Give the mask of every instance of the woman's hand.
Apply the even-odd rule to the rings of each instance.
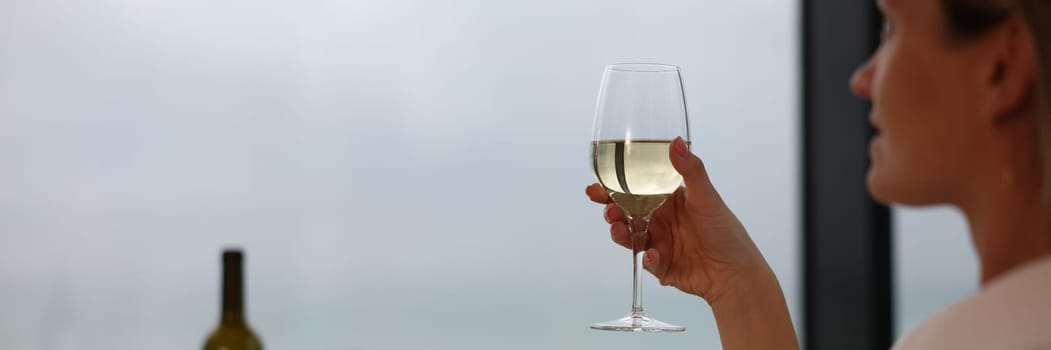
[[[710,181],[702,161],[690,153],[682,139],[676,139],[670,149],[671,162],[683,178],[686,187],[678,189],[652,217],[643,262],[644,267],[658,278],[662,285],[671,285],[685,292],[699,296],[711,304],[718,326],[724,350],[755,349],[798,349],[798,344],[782,291],[774,274],[740,222],[724,203]],[[631,248],[631,237],[623,211],[613,203],[608,193],[599,183],[587,186],[586,193],[595,202],[606,205],[604,216],[611,225],[612,240],[620,245]]]
[[[677,139],[672,143],[670,155],[672,163],[683,178],[686,186],[678,190],[654,213],[649,226],[649,234],[643,266],[658,278],[662,285],[671,285],[685,292],[699,296],[714,305],[727,293],[731,293],[745,278],[768,270],[766,263],[744,228],[720,197],[711,183],[701,160],[689,152],[682,139]],[[599,183],[587,186],[586,193],[595,202],[606,205],[604,215],[607,222],[611,223],[611,233],[613,241],[630,249],[632,244],[626,215],[610,198],[607,191]]]

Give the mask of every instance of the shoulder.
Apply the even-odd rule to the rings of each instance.
[[[952,305],[926,321],[903,338],[894,346],[893,350],[990,349],[1015,349],[1024,350],[1040,348],[1051,348],[1051,301],[1051,258],[1044,258],[1021,267],[993,281],[974,294]]]

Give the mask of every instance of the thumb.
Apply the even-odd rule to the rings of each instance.
[[[670,156],[671,162],[675,169],[683,178],[686,188],[687,197],[700,198],[699,196],[710,198],[719,196],[709,178],[708,174],[701,159],[690,152],[685,142],[681,137],[677,137],[672,143],[670,150]]]

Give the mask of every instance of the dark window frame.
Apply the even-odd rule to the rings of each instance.
[[[872,200],[865,187],[865,176],[868,166],[868,141],[872,133],[868,118],[869,104],[851,95],[847,85],[851,74],[878,46],[882,20],[872,0],[802,0],[802,63],[803,221],[804,314],[803,344],[808,350],[887,350],[893,342],[893,300],[890,210]]]

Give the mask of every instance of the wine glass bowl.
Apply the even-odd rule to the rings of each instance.
[[[648,232],[648,224],[653,212],[681,186],[682,179],[670,162],[670,148],[675,137],[689,142],[687,113],[680,70],[677,66],[662,64],[629,63],[612,65],[605,68],[596,108],[591,158],[593,169],[598,180],[609,193],[612,200],[625,212],[632,237],[633,275],[633,296],[631,313],[623,318],[591,325],[592,329],[639,332],[682,332],[685,328],[656,320],[646,314],[642,308],[641,285],[641,268]]]

